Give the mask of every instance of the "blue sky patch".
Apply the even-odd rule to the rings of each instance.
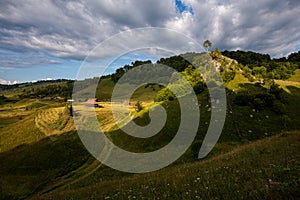
[[[194,14],[194,12],[192,7],[189,7],[186,5],[180,0],[175,0],[176,8],[177,12],[181,13],[186,12],[190,12],[193,16]]]

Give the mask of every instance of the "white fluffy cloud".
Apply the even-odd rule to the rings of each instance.
[[[181,13],[176,9],[175,0],[125,0],[113,1],[109,0],[71,1],[42,0],[44,1],[28,0],[21,1],[13,0],[2,0],[0,4],[0,46],[2,50],[28,54],[43,54],[65,59],[74,59],[81,60],[99,43],[113,35],[125,30],[142,27],[165,27],[184,33],[202,43],[203,39],[210,39],[216,48],[232,50],[237,49],[258,51],[265,53],[269,53],[273,56],[284,56],[296,50],[300,43],[300,21],[296,19],[300,14],[300,2],[295,0],[284,1],[272,0],[265,0],[253,2],[249,0],[228,0],[224,1],[214,0],[197,1],[193,0],[181,0],[185,5],[192,8],[193,12],[186,11]],[[2,63],[0,65],[15,67],[13,63]],[[173,40],[175,46],[177,41]]]
[[[19,83],[19,81],[15,81],[17,80],[13,81],[5,80],[0,78],[0,84],[7,85],[11,85]]]
[[[295,0],[286,1],[270,0],[264,0],[255,2],[248,0],[238,1],[240,0],[230,0],[226,1],[210,0],[201,1],[191,0],[184,0],[185,3],[193,8],[195,15],[185,15],[168,23],[169,27],[175,27],[183,31],[188,31],[189,34],[197,38],[200,35],[210,39],[214,44],[222,49],[237,49],[257,51],[270,54],[273,56],[285,56],[289,53],[295,51],[300,42],[300,21],[296,20],[300,13],[300,2]]]

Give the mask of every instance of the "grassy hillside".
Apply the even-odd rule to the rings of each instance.
[[[289,199],[298,194],[299,188],[299,157],[300,103],[300,85],[297,76],[298,72],[287,81],[279,80],[274,81],[280,87],[269,88],[263,84],[261,79],[245,73],[234,61],[225,57],[220,57],[218,62],[223,69],[222,77],[226,79],[225,83],[227,96],[227,111],[225,124],[220,138],[213,150],[204,160],[199,161],[197,157],[201,144],[208,128],[211,116],[211,106],[209,96],[209,92],[205,89],[197,95],[200,112],[200,122],[196,138],[191,146],[182,157],[170,166],[157,172],[140,175],[136,175],[119,172],[104,166],[86,151],[76,133],[73,121],[66,103],[53,100],[44,100],[35,97],[31,98],[18,99],[15,97],[23,92],[20,88],[5,91],[0,103],[0,127],[1,147],[0,162],[4,163],[0,168],[1,183],[2,187],[1,194],[2,199],[42,198],[46,199],[127,198],[143,198],[154,199],[158,197],[173,199],[222,198],[230,199],[243,198],[285,198]],[[132,105],[128,109],[123,102],[116,102],[121,118],[128,115],[137,124],[143,126],[150,122],[148,111],[150,107],[159,104],[165,107],[167,114],[167,121],[163,129],[156,135],[147,139],[134,138],[126,134],[116,126],[111,112],[110,97],[115,83],[107,76],[99,82],[96,95],[103,107],[95,109],[99,122],[109,138],[118,146],[133,152],[148,152],[161,148],[170,142],[176,133],[181,119],[179,106],[177,100],[158,102],[153,101],[154,97],[161,87],[157,85],[142,86],[136,90],[130,100]],[[136,111],[134,105],[139,100],[144,108],[140,111]],[[36,91],[35,87],[31,85],[25,91]],[[83,97],[92,85],[81,91]],[[95,79],[89,79],[87,83],[95,84]],[[83,121],[87,116],[82,116]]]
[[[188,186],[194,181],[205,180],[211,182],[212,177],[206,178],[199,175],[211,170],[215,164],[204,164],[200,166],[196,165],[194,171],[199,168],[203,170],[197,177],[192,176],[186,169],[191,170],[192,163],[197,162],[196,156],[207,128],[210,116],[208,96],[205,92],[198,95],[201,114],[199,133],[190,149],[177,161],[170,167],[150,175],[135,175],[118,172],[102,165],[88,154],[77,136],[76,131],[48,137],[35,126],[34,116],[44,122],[51,122],[63,107],[53,104],[31,110],[23,110],[25,116],[22,121],[13,122],[2,129],[1,135],[2,149],[7,145],[7,149],[0,154],[1,163],[5,163],[1,168],[2,191],[5,198],[19,198],[45,194],[47,198],[48,192],[54,191],[58,198],[70,197],[79,199],[94,193],[90,190],[97,191],[97,196],[107,196],[123,191],[122,196],[130,196],[134,188],[140,192],[131,195],[140,194],[150,198],[159,193],[165,193],[170,194],[173,190],[175,197],[181,197],[183,191],[191,194],[192,189]],[[246,197],[250,195],[272,197],[273,192],[265,194],[265,190],[258,190],[254,195],[246,192],[255,189],[255,184],[260,181],[267,184],[271,178],[269,191],[275,190],[275,194],[295,193],[295,189],[289,190],[290,186],[286,187],[285,167],[282,167],[283,172],[272,171],[261,179],[252,179],[249,174],[243,175],[233,178],[221,170],[234,163],[229,162],[223,166],[223,164],[232,150],[241,152],[235,149],[244,149],[243,145],[255,140],[264,139],[260,144],[262,148],[270,148],[262,146],[270,141],[277,141],[278,139],[267,140],[271,138],[278,138],[277,134],[286,129],[295,130],[300,129],[298,111],[299,105],[294,105],[300,98],[300,88],[296,85],[292,86],[290,82],[281,85],[285,90],[287,114],[291,120],[287,128],[282,121],[282,116],[269,109],[257,110],[250,106],[234,105],[235,93],[229,91],[228,101],[231,106],[228,107],[227,117],[221,138],[207,159],[212,161],[218,158],[222,159],[220,166],[213,171],[219,177],[214,184],[213,188],[203,194],[202,187],[211,187],[202,185],[197,191],[209,198],[217,189],[217,184],[222,178],[230,180],[234,179],[242,184],[250,184],[244,190],[233,183],[233,188],[239,190]],[[161,132],[148,140],[135,139],[114,128],[109,106],[104,104],[104,108],[97,108],[98,118],[110,135],[114,143],[129,150],[139,152],[149,151],[160,148],[169,142],[177,128],[174,124],[178,124],[180,118],[177,101],[171,101],[163,103],[168,112],[167,124]],[[243,159],[250,160],[234,165],[235,170],[239,166],[245,173],[255,169],[262,160],[255,161],[249,154],[257,156],[256,146],[248,145],[249,152],[243,155]],[[278,148],[285,152],[290,152],[282,143],[270,143],[270,147],[275,147],[269,151],[277,153],[266,154],[272,165],[276,161]],[[250,91],[254,94],[266,90],[260,86],[245,82],[235,87],[241,91]],[[147,108],[136,115],[135,123],[142,125],[149,123]],[[299,142],[298,132],[287,134],[288,138],[285,144],[286,146],[290,141]],[[142,188],[136,185],[148,185],[141,180],[147,180],[151,177],[148,188],[163,188],[157,193],[154,189],[150,195],[146,186]],[[33,102],[22,102],[15,105],[20,109],[24,108]],[[39,117],[39,113],[51,113],[47,119]],[[183,174],[173,181],[170,174],[179,173]],[[293,149],[288,157],[298,156]],[[162,185],[169,183],[174,186],[168,189]],[[222,184],[222,190],[234,190]],[[3,112],[11,115],[14,109]],[[272,173],[284,173],[280,175],[274,177]],[[94,188],[93,185],[100,185],[101,189]],[[187,188],[179,186],[182,181]],[[297,147],[295,143],[287,147]],[[184,182],[183,177],[187,177],[188,182]],[[59,193],[69,188],[68,192]],[[39,138],[35,138],[38,134],[42,134]],[[20,144],[24,145],[11,149]],[[238,81],[242,77],[236,76]],[[249,178],[243,180],[244,175]],[[139,184],[134,184],[137,179]],[[280,177],[284,180],[282,184]],[[177,168],[181,169],[178,173]],[[23,113],[18,110],[19,114]]]
[[[59,102],[35,100],[31,99],[26,99],[13,103],[7,103],[1,106],[0,119],[0,126],[1,148],[1,152],[3,152],[23,144],[25,144],[39,141],[43,138],[52,133],[50,130],[51,128],[51,120],[56,118],[56,122],[60,121],[65,121],[66,119],[59,116],[57,111],[63,109],[64,104]],[[43,117],[43,113],[53,111],[55,112],[48,113],[49,115]],[[68,130],[72,129],[69,125]],[[44,127],[41,126],[44,122]],[[56,116],[53,114],[57,114]]]
[[[169,167],[156,172],[139,175],[133,175],[121,176],[116,173],[112,176],[108,173],[103,173],[103,179],[98,179],[95,177],[93,184],[85,186],[76,185],[42,195],[33,196],[31,199],[91,199],[95,198],[106,199],[121,199],[125,198],[134,199],[155,199],[159,198],[178,199],[246,199],[296,199],[300,194],[299,192],[300,184],[299,180],[300,172],[299,152],[300,148],[300,132],[286,132],[281,134],[237,148],[229,152],[206,160],[174,167]]]
[[[6,163],[1,165],[0,169],[1,177],[1,199],[5,199],[24,198],[40,190],[48,183],[63,175],[76,169],[84,164],[88,160],[89,154],[85,150],[75,132],[71,132],[60,135],[41,139],[37,142],[26,144],[0,154],[1,163]]]
[[[296,69],[298,70],[295,70],[295,74],[291,76],[288,80],[291,81],[300,82],[300,69]]]

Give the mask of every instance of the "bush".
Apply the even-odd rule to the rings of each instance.
[[[283,115],[281,118],[282,123],[285,129],[290,125],[291,121],[290,117],[286,116],[288,115]]]
[[[249,76],[248,79],[250,82],[254,82],[255,80],[256,79],[252,76]]]
[[[274,84],[270,86],[270,93],[274,95],[275,95],[276,98],[281,101],[285,101],[285,99],[283,95],[283,91],[278,84]]]
[[[254,98],[252,102],[254,107],[257,109],[261,110],[262,109],[266,106],[266,104],[262,99],[258,98]]]
[[[168,100],[171,101],[175,99],[175,95],[167,88],[163,88],[165,89],[160,90],[156,95],[154,99],[155,102],[159,102]]]
[[[139,112],[142,110],[143,110],[144,107],[143,107],[141,102],[140,101],[136,101],[138,102],[135,104],[135,109],[138,113]]]
[[[204,91],[204,84],[201,82],[199,82],[193,85],[192,84],[193,87],[193,91],[194,89],[195,94],[199,94]]]
[[[234,78],[236,74],[236,72],[234,71],[225,71],[222,76],[222,77],[224,81],[225,82],[229,82],[234,79]]]
[[[272,109],[273,111],[279,114],[283,114],[286,113],[286,108],[284,104],[278,100],[274,101]]]
[[[264,102],[264,106],[271,107],[272,107],[275,100],[276,99],[274,95],[270,94],[257,94],[256,96],[255,94],[255,98],[259,98],[260,100]]]
[[[251,97],[248,95],[244,94],[240,94],[236,96],[234,100],[234,103],[237,105],[242,106],[246,106],[248,105],[250,100],[251,100]]]

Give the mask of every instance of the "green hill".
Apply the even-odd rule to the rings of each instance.
[[[231,151],[201,161],[171,166],[156,172],[136,175],[118,172],[103,166],[98,168],[99,172],[88,176],[83,180],[67,182],[69,178],[78,179],[78,173],[83,177],[85,170],[77,171],[75,170],[86,162],[93,167],[93,162],[88,159],[88,154],[81,145],[78,139],[71,139],[72,133],[63,135],[54,143],[50,139],[45,139],[33,145],[21,147],[10,152],[1,155],[0,159],[6,163],[6,167],[1,165],[2,194],[3,199],[18,197],[18,198],[33,194],[29,199],[77,199],[104,198],[138,198],[153,199],[159,195],[171,199],[221,198],[230,199],[242,198],[293,199],[299,195],[299,169],[300,165],[298,156],[300,139],[298,131],[283,133],[255,142],[238,147]],[[57,180],[65,184],[61,186]],[[94,167],[100,166],[98,162]],[[62,187],[56,189],[55,185]]]
[[[155,199],[158,197],[170,199],[257,199],[296,199],[299,195],[300,181],[299,183],[300,170],[299,172],[300,165],[298,153],[300,149],[300,137],[299,132],[287,132],[237,148],[234,150],[206,160],[178,166],[169,167],[157,172],[150,173],[139,175],[118,176],[118,174],[106,179],[98,179],[96,176],[91,184],[84,186],[79,184],[73,185],[39,196],[35,196],[31,199],[74,199],[105,198],[120,199],[124,198],[135,199]],[[103,173],[102,176],[111,176]]]
[[[39,99],[37,90],[44,91],[52,87],[54,92],[50,92],[53,97],[60,94],[63,85],[67,97],[70,91],[69,82],[62,81],[56,86],[48,86],[56,83],[47,83],[4,89],[0,104],[1,163],[0,172],[2,189],[1,199],[21,199],[25,198],[40,199],[67,199],[106,198],[153,199],[157,197],[173,199],[222,198],[228,199],[245,198],[291,199],[299,194],[299,164],[298,160],[300,120],[300,85],[297,78],[298,71],[288,81],[280,80],[266,84],[271,78],[266,75],[261,67],[250,69],[225,56],[216,51],[212,53],[213,61],[220,71],[225,83],[227,98],[227,111],[225,124],[220,139],[208,157],[199,161],[197,156],[211,117],[211,105],[208,91],[202,79],[195,77],[195,69],[179,57],[159,60],[162,64],[171,63],[173,58],[176,62],[173,67],[179,70],[198,91],[197,96],[200,107],[200,122],[196,138],[191,146],[180,159],[167,168],[151,173],[136,175],[119,172],[104,166],[86,151],[76,133],[68,103],[55,100]],[[156,135],[147,139],[135,138],[126,134],[115,125],[108,100],[115,84],[114,80],[125,71],[119,69],[119,73],[102,78],[97,88],[96,96],[104,108],[96,108],[96,114],[108,137],[118,146],[134,152],[148,152],[161,148],[170,142],[176,133],[181,119],[179,105],[177,99],[154,102],[156,96],[164,88],[156,84],[142,86],[136,90],[130,100],[132,104],[127,112],[135,123],[142,126],[147,125],[150,121],[148,110],[159,103],[166,109],[168,115],[164,128]],[[85,96],[96,79],[88,79],[81,95]],[[137,110],[134,104],[139,101],[143,109]],[[120,112],[127,108],[120,102]],[[198,54],[187,54],[192,57]],[[23,89],[27,95],[22,95]],[[28,94],[35,94],[32,98]]]

